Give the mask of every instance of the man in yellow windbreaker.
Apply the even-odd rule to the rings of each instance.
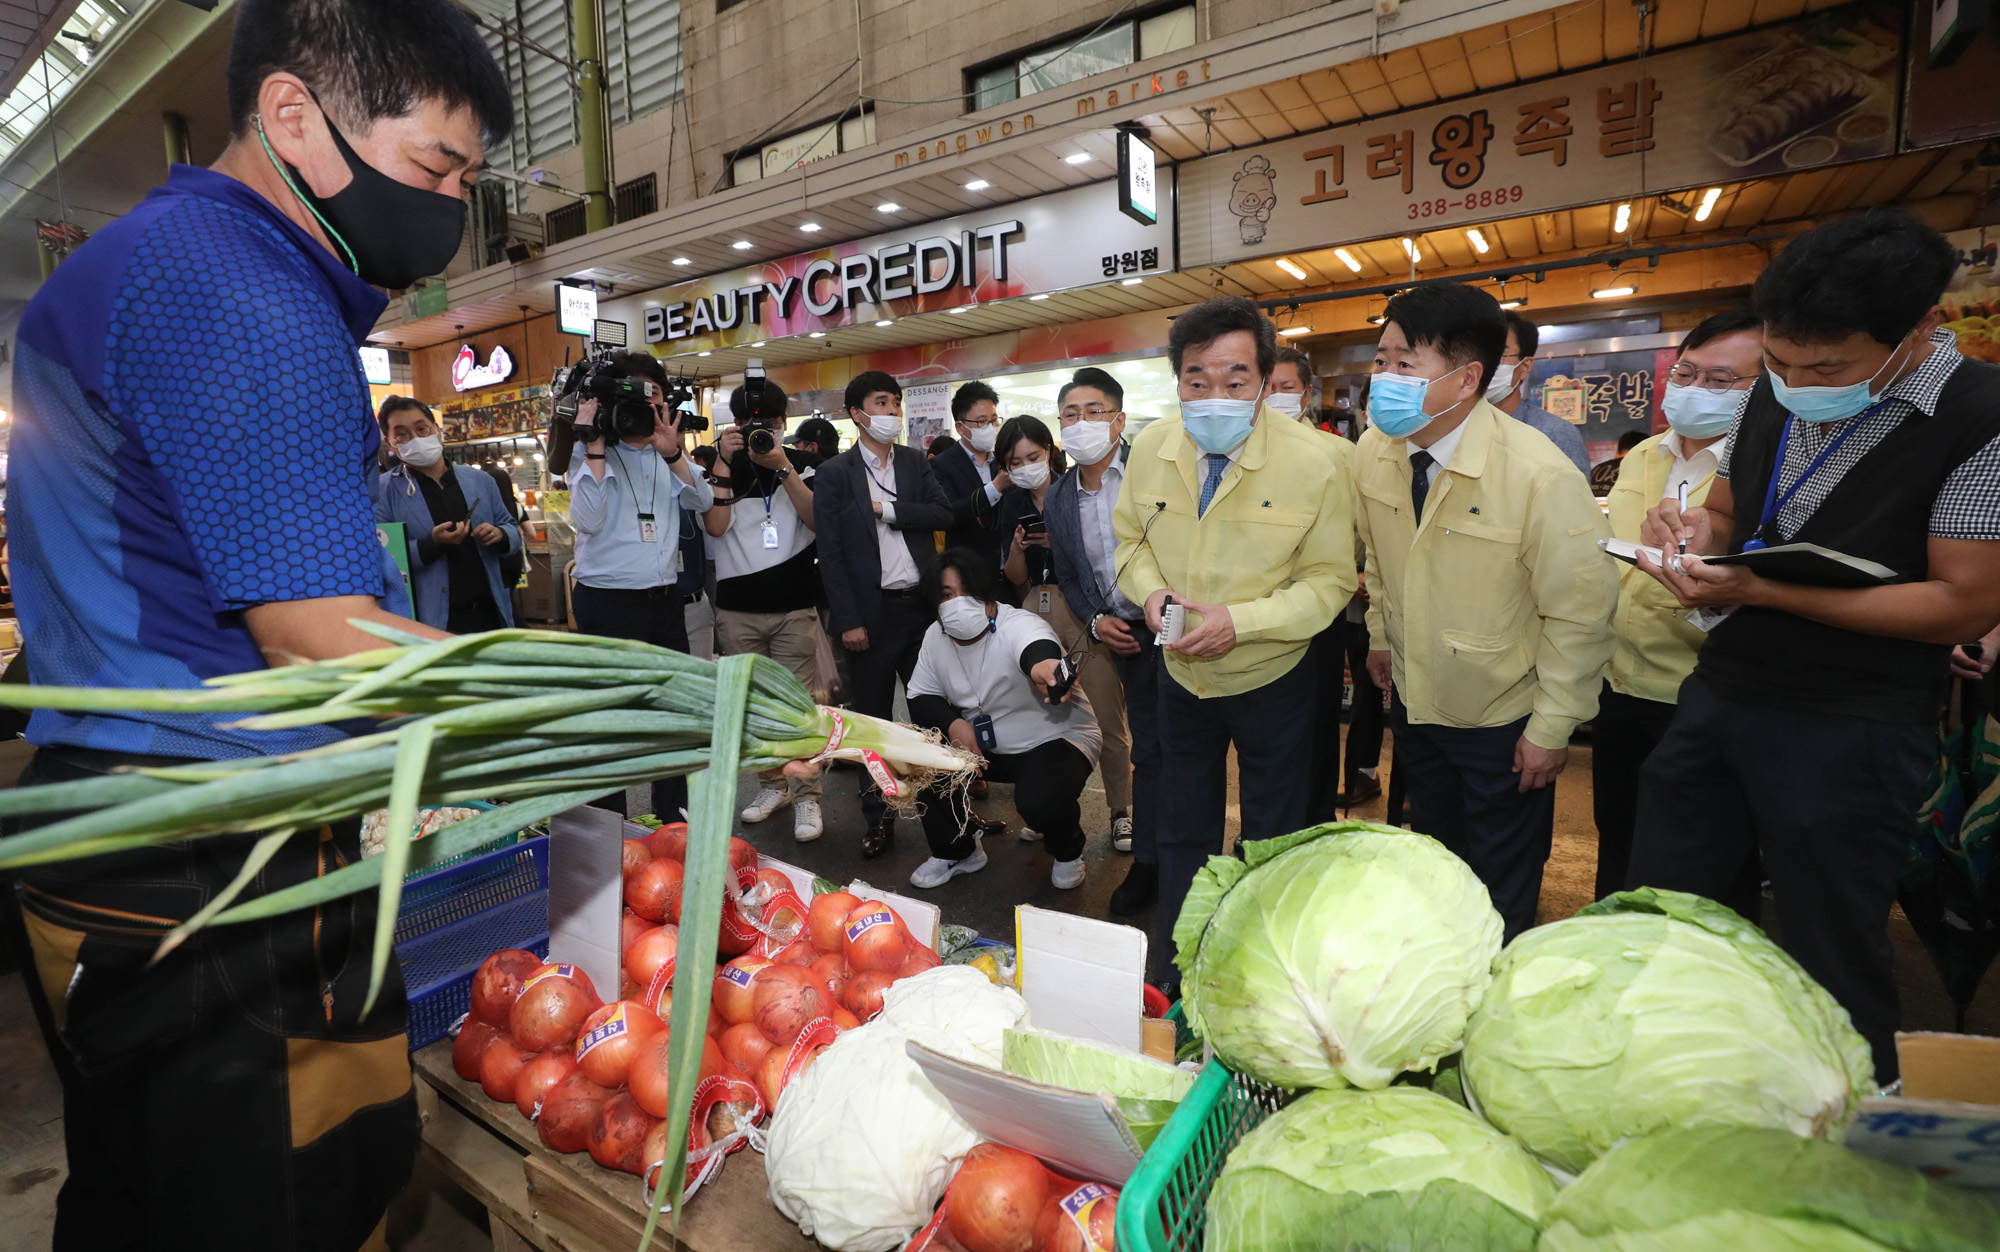
[[[1672,722],[1681,684],[1693,669],[1704,635],[1670,591],[1643,570],[1621,568],[1618,606],[1613,622],[1616,644],[1592,733],[1593,806],[1599,841],[1595,893],[1599,899],[1624,889],[1636,818],[1639,771]],[[1672,429],[1639,443],[1625,457],[1607,503],[1613,536],[1637,543],[1648,510],[1665,500],[1677,500],[1684,484],[1689,507],[1703,504],[1728,445],[1729,428],[1746,394],[1762,373],[1762,325],[1751,310],[1737,309],[1711,316],[1687,334],[1661,404]],[[1757,860],[1751,856],[1726,903],[1753,921],[1758,917]]]
[[[1135,440],[1114,514],[1119,587],[1157,632],[1169,599],[1186,606],[1187,634],[1165,648],[1158,707],[1160,750],[1159,887],[1149,977],[1157,985],[1176,984],[1172,934],[1195,871],[1222,848],[1228,752],[1236,748],[1244,839],[1283,835],[1306,825],[1316,657],[1308,647],[1355,591],[1353,472],[1330,437],[1263,403],[1277,358],[1275,328],[1250,301],[1217,296],[1174,318],[1168,353],[1178,381],[1180,417],[1156,420]]]
[[[1564,770],[1572,730],[1596,712],[1600,676],[1614,646],[1609,626],[1617,595],[1617,573],[1596,544],[1610,532],[1582,474],[1544,435],[1502,414],[1481,396],[1507,342],[1504,315],[1490,294],[1443,281],[1412,288],[1389,301],[1370,386],[1369,429],[1359,442],[1357,527],[1367,546],[1369,669],[1378,686],[1393,684],[1394,767],[1406,778],[1413,829],[1434,836],[1466,861],[1486,884],[1510,939],[1535,923],[1542,871],[1552,843],[1554,779]]]

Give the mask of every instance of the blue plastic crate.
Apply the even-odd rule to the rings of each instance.
[[[413,1051],[447,1036],[453,1022],[468,1011],[471,978],[485,958],[500,948],[520,948],[547,956],[548,838],[539,836],[435,871],[406,884],[396,925],[396,944],[409,1002],[407,1033]]]

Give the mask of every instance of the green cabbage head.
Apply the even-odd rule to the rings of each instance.
[[[1930,1180],[1916,1170],[1863,1157],[1832,1144],[1769,1128],[1711,1126],[1671,1131],[1626,1143],[1601,1158],[1559,1195],[1546,1214],[1541,1252],[1987,1252],[2000,1247],[2000,1211],[1981,1197]]]
[[[1833,998],[1756,928],[1722,905],[1681,893],[1644,889],[1613,896],[1570,919],[1528,930],[1509,945],[1494,967],[1494,981],[1467,1030],[1462,1074],[1474,1108],[1548,1161],[1574,1173],[1621,1141],[1675,1127],[1717,1124],[1764,1126],[1839,1141],[1864,1097],[1874,1093],[1870,1050]]]
[[[1548,1172],[1518,1144],[1457,1104],[1422,1088],[1398,1085],[1377,1091],[1329,1090],[1310,1092],[1257,1127],[1229,1154],[1209,1199],[1206,1252],[1529,1252],[1535,1245],[1538,1220],[1557,1190]]]
[[[1503,929],[1484,886],[1464,863],[1429,836],[1360,822],[1333,824],[1245,845],[1246,861],[1214,856],[1196,878],[1174,929],[1188,1021],[1233,1070],[1282,1086],[1383,1088],[1402,1071],[1427,1071],[1460,1048],[1468,1016],[1487,987]]]

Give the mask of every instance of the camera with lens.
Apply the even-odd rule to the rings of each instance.
[[[766,455],[777,449],[780,442],[779,431],[786,416],[789,401],[784,391],[767,379],[761,358],[752,358],[746,364],[745,382],[730,397],[731,413],[744,428],[746,447],[752,455]]]

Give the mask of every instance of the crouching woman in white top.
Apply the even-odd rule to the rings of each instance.
[[[1045,834],[1044,845],[1055,860],[1051,879],[1058,888],[1071,889],[1084,881],[1079,797],[1100,753],[1100,734],[1088,700],[1074,685],[1053,704],[1046,699],[1064,655],[1055,632],[1035,614],[1000,603],[997,576],[990,562],[969,549],[950,549],[925,581],[939,619],[926,631],[915,670],[906,687],[912,720],[945,732],[954,745],[981,756],[985,779],[1015,785],[1015,805],[1024,824]],[[911,885],[927,889],[984,867],[986,859],[964,786],[946,790],[933,786],[920,794],[931,857],[911,874]]]

